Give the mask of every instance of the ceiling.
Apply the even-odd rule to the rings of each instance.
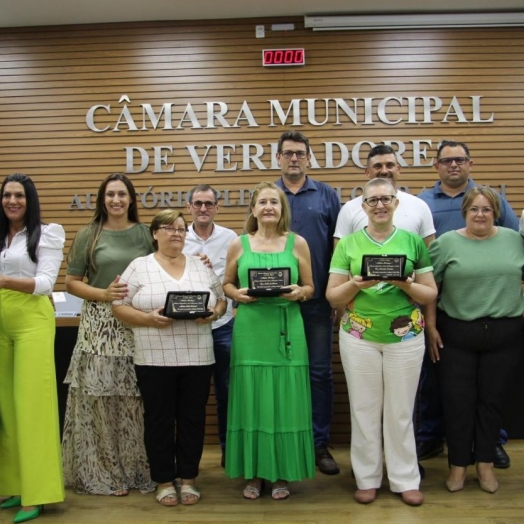
[[[524,11],[523,0],[427,0],[423,3],[419,0],[396,0],[393,7],[387,0],[364,2],[360,0],[298,0],[292,1],[272,0],[93,0],[0,0],[0,27],[13,27],[138,21],[243,18],[264,18],[321,14],[406,13],[443,12]]]

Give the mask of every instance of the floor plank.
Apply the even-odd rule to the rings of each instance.
[[[196,505],[165,508],[156,503],[153,494],[145,495],[135,492],[124,498],[80,495],[68,489],[65,503],[47,506],[44,514],[36,521],[40,524],[110,524],[226,523],[383,524],[522,524],[524,520],[524,441],[511,441],[506,447],[513,464],[508,470],[496,470],[501,489],[495,494],[486,493],[479,489],[474,468],[470,468],[464,491],[449,494],[443,482],[447,473],[447,459],[445,455],[423,462],[427,474],[422,486],[426,500],[423,506],[416,508],[409,507],[402,503],[399,497],[389,492],[386,481],[375,502],[367,506],[357,504],[353,499],[355,483],[351,476],[348,447],[337,446],[332,452],[342,468],[339,475],[330,477],[318,473],[315,479],[291,485],[292,497],[283,501],[272,501],[268,487],[258,501],[243,500],[241,493],[243,482],[239,479],[227,479],[219,465],[220,455],[218,446],[206,446],[198,484],[202,492],[202,501]],[[0,524],[11,522],[16,510],[1,510]]]

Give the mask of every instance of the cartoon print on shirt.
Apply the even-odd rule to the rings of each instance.
[[[365,318],[360,316],[354,312],[349,312],[348,318],[351,329],[346,329],[350,335],[363,340],[363,334],[367,329],[371,328],[373,324],[371,318]]]
[[[413,327],[413,323],[410,317],[406,315],[404,315],[395,318],[391,323],[390,328],[391,333],[392,333],[398,337],[403,341],[407,340],[416,336],[417,334],[416,332],[411,330]]]
[[[425,320],[420,309],[420,306],[417,305],[417,306],[412,312],[410,316],[413,323],[413,327],[417,334],[423,330],[424,330],[425,326]]]

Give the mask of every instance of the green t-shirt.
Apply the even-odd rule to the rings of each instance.
[[[497,234],[487,240],[476,240],[467,238],[455,231],[451,231],[442,235],[430,245],[430,254],[435,270],[435,280],[442,284],[438,307],[453,318],[467,321],[485,317],[499,318],[520,316],[524,310],[524,299],[521,286],[524,264],[524,240],[516,231],[499,226]]]
[[[153,252],[152,238],[148,227],[143,224],[135,224],[130,228],[122,231],[102,230],[94,252],[94,258],[97,270],[93,271],[88,265],[86,249],[88,240],[89,228],[85,228],[79,231],[75,239],[74,252],[67,269],[67,274],[87,277],[89,285],[103,289],[107,288],[117,275],[121,275],[132,260],[138,257],[147,255]]]
[[[348,305],[341,321],[341,328],[356,338],[381,343],[396,343],[414,337],[423,331],[424,321],[419,305],[398,287],[384,282],[380,282],[371,288],[360,290],[352,301]],[[406,255],[405,276],[432,271],[428,250],[420,237],[410,232],[395,228],[392,234],[382,243],[372,239],[365,228],[355,233],[344,237],[337,244],[331,263],[330,272],[347,275],[361,275],[362,255],[400,254]]]

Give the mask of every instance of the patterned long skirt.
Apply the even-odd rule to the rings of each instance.
[[[155,490],[155,484],[151,480],[143,439],[143,407],[136,381],[132,358],[134,344],[131,329],[116,319],[111,313],[111,302],[85,301],[83,308],[77,341],[65,382],[69,384],[69,393],[65,418],[63,444],[64,477],[66,486],[73,487],[77,492],[109,495],[122,489],[138,489],[145,493]]]

